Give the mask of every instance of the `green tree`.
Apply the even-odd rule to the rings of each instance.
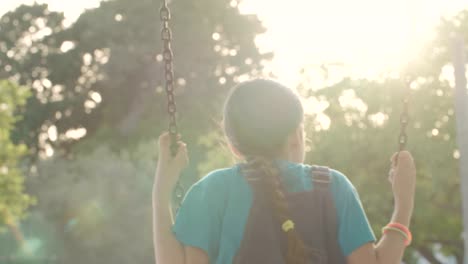
[[[64,30],[63,23],[64,18],[62,14],[49,11],[46,5],[23,6],[3,15],[0,19],[0,78],[7,78],[30,88],[30,96],[27,101],[23,115],[23,119],[16,124],[12,139],[17,143],[24,143],[31,149],[32,153],[38,153],[50,141],[47,136],[39,139],[39,135],[46,133],[49,126],[59,119],[69,107],[80,103],[72,100],[76,94],[64,92],[63,83],[71,82],[78,76],[72,76],[75,72],[70,69],[80,69],[71,62],[69,54],[62,54],[60,48],[62,44],[56,40],[55,35]],[[51,75],[61,80],[54,80]],[[62,57],[59,62],[58,57]]]
[[[114,143],[128,142],[129,137],[138,140],[142,137],[154,137],[154,131],[166,128],[166,104],[163,89],[159,12],[161,1],[147,0],[138,1],[124,0],[102,1],[101,7],[84,12],[77,21],[68,28],[63,27],[63,14],[48,11],[47,5],[22,6],[12,12],[5,14],[0,20],[0,47],[2,51],[0,59],[0,76],[18,79],[18,83],[33,87],[33,96],[29,99],[24,120],[17,125],[14,141],[24,142],[38,151],[52,147],[69,153],[69,146],[76,142],[69,131],[80,127],[86,129],[88,137],[98,132],[95,140],[104,141],[114,140]],[[236,81],[249,75],[261,74],[263,60],[271,58],[270,54],[260,54],[254,43],[255,36],[265,30],[256,17],[239,14],[235,1],[204,0],[200,1],[174,1],[170,6],[173,13],[172,27],[174,35],[175,71],[178,87],[176,94],[181,113],[180,118],[185,127],[199,134],[212,126],[210,114],[220,103],[220,98]]]
[[[26,154],[27,149],[25,145],[17,145],[11,142],[10,136],[15,124],[19,119],[17,113],[18,109],[24,107],[28,94],[27,89],[16,85],[7,81],[0,81],[0,191],[0,228],[4,228],[7,225],[14,225],[16,221],[23,217],[27,208],[34,200],[24,193],[24,178],[19,167],[22,156]]]

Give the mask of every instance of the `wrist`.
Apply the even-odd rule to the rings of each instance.
[[[392,219],[392,223],[393,222],[399,223],[407,227],[409,227],[412,215],[412,211],[413,211],[412,207],[408,207],[407,205],[403,206],[396,206],[394,212]]]
[[[414,206],[414,198],[407,198],[405,199],[395,199],[395,211],[406,212],[412,213]]]

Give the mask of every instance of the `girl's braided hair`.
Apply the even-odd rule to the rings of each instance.
[[[297,129],[303,120],[303,109],[299,98],[292,90],[276,82],[269,80],[257,79],[239,84],[231,91],[224,108],[224,129],[229,141],[247,160],[243,170],[247,178],[259,178],[262,184],[254,185],[254,191],[266,197],[279,222],[282,223],[290,218],[289,208],[285,197],[279,168],[275,165],[275,160],[283,150],[289,135]],[[285,258],[287,264],[305,264],[307,259],[306,249],[303,241],[294,228],[287,232],[287,254]]]

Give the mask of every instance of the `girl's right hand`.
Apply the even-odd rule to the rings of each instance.
[[[404,208],[410,210],[412,210],[414,202],[415,189],[416,181],[416,170],[414,161],[412,155],[407,151],[403,151],[394,154],[391,159],[392,161],[392,166],[391,170],[389,174],[389,180],[392,185],[393,193],[394,193],[395,205],[399,208]]]
[[[179,175],[185,167],[187,167],[189,161],[188,156],[187,149],[187,145],[183,142],[179,140],[177,143],[178,147],[176,155],[172,155],[171,150],[171,137],[169,133],[165,131],[159,138],[159,149],[158,166],[157,180],[165,186],[171,189],[176,183],[178,179]],[[180,139],[180,136],[177,137]]]

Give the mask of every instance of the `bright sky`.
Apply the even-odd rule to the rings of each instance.
[[[242,13],[257,13],[268,30],[266,34],[257,38],[257,43],[261,49],[275,51],[275,57],[269,67],[284,83],[293,84],[297,82],[300,68],[308,65],[317,68],[324,62],[333,65],[352,75],[374,77],[385,72],[397,70],[406,63],[413,52],[418,50],[426,40],[430,39],[431,35],[441,16],[450,16],[465,8],[468,8],[468,0],[326,0],[290,0],[286,1],[272,0],[243,0],[240,6]],[[74,20],[84,8],[96,7],[100,0],[36,0],[41,3],[48,2],[52,10],[64,10],[68,19]],[[34,0],[9,0],[0,2],[0,14],[15,7],[21,3],[30,3]]]

